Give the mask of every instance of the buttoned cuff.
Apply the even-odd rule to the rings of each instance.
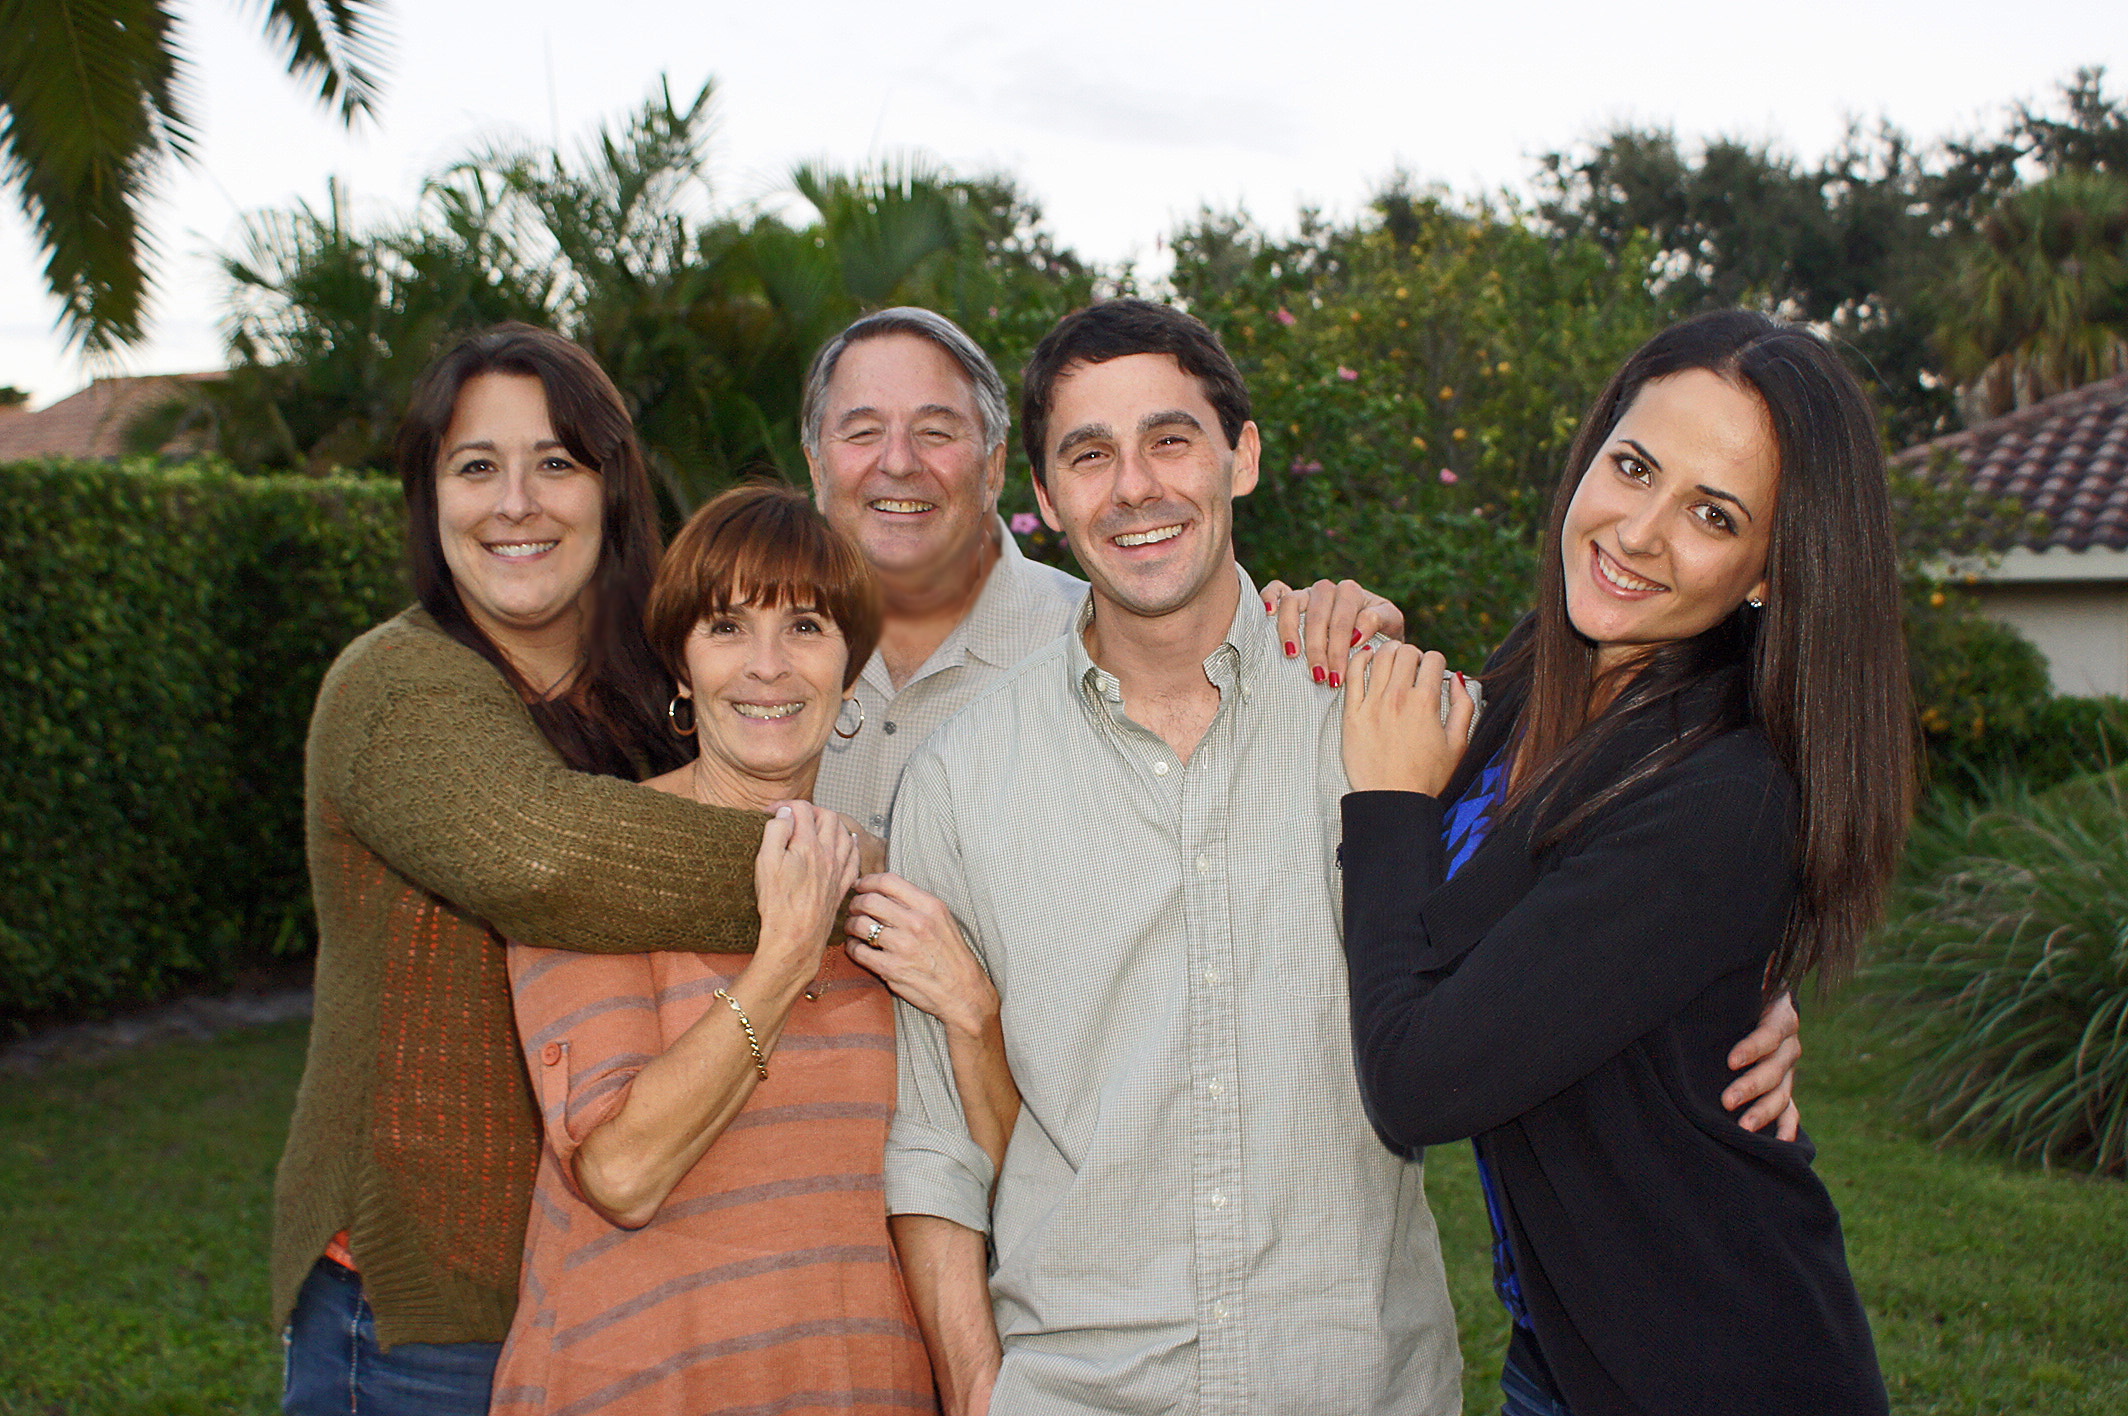
[[[990,1231],[990,1193],[995,1170],[988,1155],[966,1135],[958,1135],[903,1117],[897,1117],[890,1132],[885,1155],[885,1197],[888,1214],[922,1214],[940,1217],[985,1235]]]

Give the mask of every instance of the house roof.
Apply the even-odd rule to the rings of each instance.
[[[223,378],[220,373],[98,378],[89,387],[39,410],[0,413],[0,462],[46,457],[86,459],[113,459],[123,455],[125,429],[132,419],[163,401],[189,383]],[[164,447],[165,452],[183,453],[197,450],[187,442]]]
[[[2016,498],[2027,510],[2047,517],[2046,529],[2024,536],[2019,545],[2031,551],[2128,551],[2128,373],[2087,385],[1899,453],[1893,462],[1916,472],[1955,463],[1983,496]]]

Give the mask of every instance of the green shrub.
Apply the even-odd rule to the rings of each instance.
[[[2122,775],[2067,784],[2037,795],[2011,787],[1977,803],[1940,793],[1914,835],[1903,890],[1866,973],[1890,1042],[1916,1055],[1910,1094],[1942,1136],[1994,1145],[2022,1157],[2118,1174],[2128,1167],[2128,812]]]
[[[2071,697],[2042,698],[2021,711],[2012,727],[1997,727],[1972,738],[1949,735],[1931,737],[1931,763],[1936,783],[1967,796],[1982,797],[2011,781],[2035,792],[2128,761],[2128,701],[2118,697]]]
[[[219,978],[292,942],[306,906],[300,802],[302,739],[321,671],[351,636],[403,604],[397,488],[370,479],[249,478],[220,466],[40,462],[0,466],[0,675],[9,711],[0,717],[0,1028],[33,1014],[86,1012],[150,997],[182,981]]]

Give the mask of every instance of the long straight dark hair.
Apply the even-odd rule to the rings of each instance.
[[[662,546],[646,462],[625,404],[609,378],[585,350],[558,334],[514,321],[471,334],[438,358],[419,377],[397,435],[396,457],[408,519],[407,540],[412,582],[419,602],[446,632],[491,662],[523,697],[543,734],[572,768],[632,779],[677,767],[686,755],[678,739],[665,729],[660,712],[672,689],[662,666],[643,638],[642,615]],[[563,697],[545,700],[467,613],[445,558],[438,518],[438,456],[462,389],[471,379],[488,374],[526,375],[541,380],[554,429],[572,457],[600,474],[603,488],[602,543],[592,578],[593,615],[584,628],[585,665],[575,687]]]
[[[1531,626],[1494,672],[1528,682],[1508,808],[1535,807],[1540,846],[1563,839],[1604,807],[1722,732],[1755,722],[1796,784],[1800,807],[1793,864],[1799,892],[1768,972],[1768,992],[1793,986],[1814,969],[1829,980],[1851,968],[1863,934],[1875,921],[1903,844],[1914,793],[1916,733],[1907,672],[1893,526],[1881,439],[1866,394],[1834,352],[1809,332],[1745,310],[1706,313],[1651,338],[1615,375],[1582,422],[1551,505]],[[1691,370],[1706,370],[1755,395],[1768,415],[1780,465],[1762,610],[1745,604],[1698,637],[1663,646],[1632,665],[1625,684],[1599,682],[1596,645],[1576,632],[1568,618],[1562,548],[1564,522],[1576,490],[1635,398],[1648,383]],[[1726,687],[1705,719],[1592,793],[1570,802],[1565,794],[1628,718],[1698,689]],[[1615,687],[1615,697],[1593,718],[1590,709]]]

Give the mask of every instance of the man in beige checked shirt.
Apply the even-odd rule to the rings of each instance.
[[[1022,417],[1045,520],[1068,535],[1093,584],[1076,626],[1005,674],[910,757],[894,811],[893,866],[946,901],[994,978],[1023,1107],[1000,1174],[968,1134],[937,1021],[900,1008],[901,1100],[887,1155],[887,1201],[908,1284],[950,1415],[1086,1416],[1090,1413],[1454,1413],[1461,1362],[1419,1163],[1390,1154],[1366,1123],[1352,1074],[1334,864],[1340,795],[1339,705],[1290,654],[1233,557],[1231,500],[1254,487],[1260,449],[1245,387],[1216,338],[1191,316],[1141,301],[1111,301],[1065,318],[1029,362]]]

